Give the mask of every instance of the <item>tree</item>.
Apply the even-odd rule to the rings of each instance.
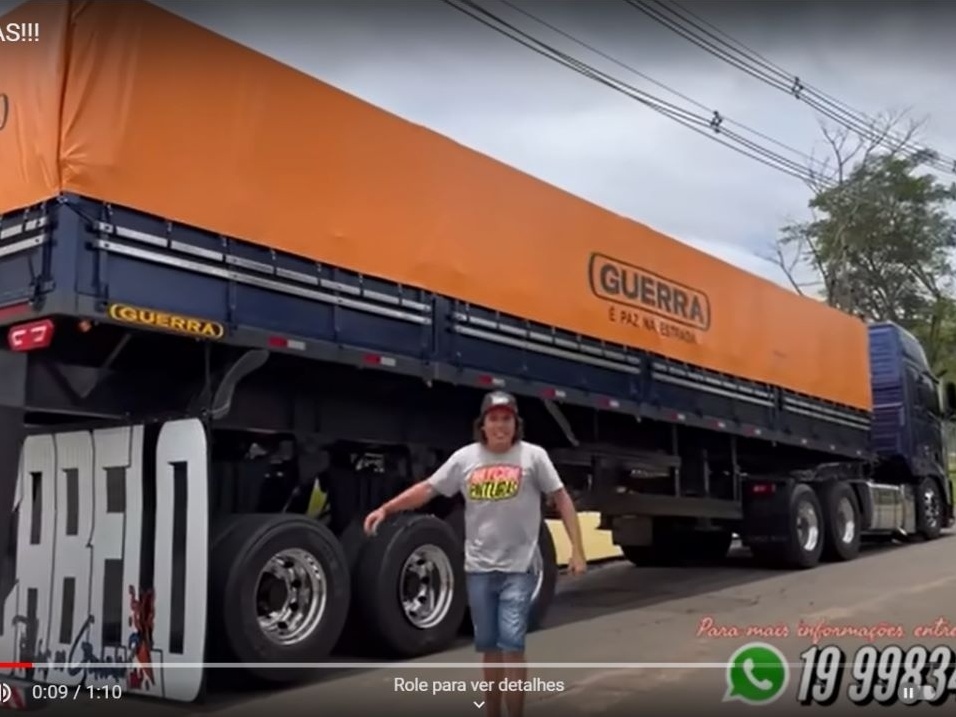
[[[776,260],[800,294],[814,288],[825,303],[869,321],[891,320],[914,333],[923,342],[929,362],[937,371],[956,367],[956,281],[952,251],[956,246],[956,220],[949,211],[956,198],[956,185],[948,185],[932,174],[919,172],[921,167],[935,160],[935,154],[915,144],[918,125],[912,123],[904,133],[896,130],[901,118],[889,117],[875,122],[865,133],[853,134],[848,130],[822,129],[832,155],[826,162],[812,164],[810,221],[784,226],[776,247]],[[803,274],[809,274],[814,280],[802,281]]]

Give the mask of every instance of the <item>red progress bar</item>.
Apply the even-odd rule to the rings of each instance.
[[[0,662],[0,669],[33,669],[35,663],[29,662]]]

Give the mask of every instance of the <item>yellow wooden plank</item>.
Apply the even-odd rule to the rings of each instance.
[[[620,547],[614,545],[611,539],[610,531],[597,530],[601,514],[585,512],[579,514],[586,557],[590,561],[604,559],[621,556]],[[558,565],[566,565],[570,556],[570,545],[563,525],[560,520],[548,520],[547,523],[554,540]]]

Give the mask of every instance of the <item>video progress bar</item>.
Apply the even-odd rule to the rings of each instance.
[[[288,662],[250,663],[186,662],[128,663],[114,662],[98,664],[96,669],[141,669],[145,667],[164,669],[304,669],[330,670],[353,669],[403,671],[453,669],[472,669],[481,666],[481,661],[477,660],[468,662]],[[728,661],[716,662],[543,662],[495,663],[496,667],[541,669],[727,669]],[[78,667],[71,663],[0,662],[0,670],[65,670]],[[804,663],[790,663],[790,667],[802,667]]]

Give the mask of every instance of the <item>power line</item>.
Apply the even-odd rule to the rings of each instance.
[[[877,142],[881,139],[874,129],[844,116],[845,113],[807,99],[803,94],[804,85],[797,77],[771,72],[757,65],[740,50],[723,43],[724,48],[702,36],[700,32],[694,33],[694,23],[681,23],[681,16],[671,7],[663,5],[664,12],[656,9],[648,3],[637,0],[623,0],[629,5],[715,57],[778,90],[785,92],[806,103],[822,114],[872,142]],[[678,16],[678,21],[667,17],[665,12]]]
[[[538,39],[470,0],[442,0],[445,4],[540,55],[610,88],[681,124],[691,130],[709,138],[749,158],[808,183],[822,180],[803,165],[764,147],[731,130],[722,128],[723,119],[717,112],[711,117],[703,116],[671,102],[666,101],[626,83]]]
[[[447,4],[526,47],[575,71],[634,99],[696,132],[712,139],[738,152],[769,166],[806,181],[815,178],[801,165],[754,144],[732,132],[721,130],[719,114],[712,118],[703,117],[672,103],[660,99],[623,82],[535,38],[485,9],[470,0],[457,0],[470,11],[448,0],[443,0]],[[706,132],[705,127],[751,149],[755,149],[755,154]]]
[[[664,3],[659,0],[623,0],[629,5],[713,56],[778,90],[789,94],[850,131],[878,146],[895,146],[913,153],[929,153],[923,163],[943,171],[956,173],[956,160],[928,147],[917,145],[891,133],[880,133],[874,128],[875,120],[862,112],[804,82],[797,76],[787,71],[676,2]]]
[[[676,2],[667,5],[657,0],[649,0],[676,18],[678,25],[682,22],[690,26],[692,35],[696,31],[694,38],[702,41],[703,45],[693,43],[714,54],[713,50],[722,51],[720,45],[741,56],[744,61],[762,65],[764,74],[769,68],[769,75],[776,75],[777,79],[783,80],[783,87],[776,85],[777,90],[789,86],[788,93],[863,137],[878,143],[884,143],[892,139],[896,144],[915,152],[922,149],[900,139],[878,134],[873,128],[875,121],[836,100],[832,100],[805,83],[800,78],[771,62],[748,47],[702,19]],[[628,2],[633,6],[642,5],[647,8],[648,2]],[[717,35],[702,27],[701,23],[713,28]],[[815,94],[820,100],[808,99]],[[699,21],[688,20],[686,14]],[[718,45],[714,45],[711,40],[717,41]]]
[[[638,70],[632,66],[559,28],[553,24],[516,5],[508,0],[498,0],[504,5],[584,48],[654,85],[676,96],[706,112],[718,112],[711,108]],[[805,159],[808,163],[813,164],[816,160],[802,151],[784,143],[751,127],[723,115],[723,122],[737,127]]]

